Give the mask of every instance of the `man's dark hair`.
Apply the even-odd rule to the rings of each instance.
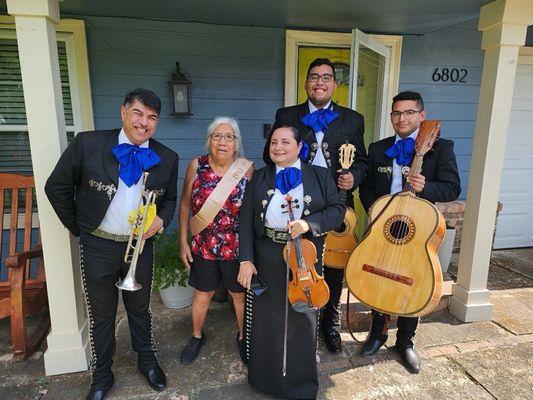
[[[333,72],[333,80],[335,80],[335,68],[333,64],[329,59],[325,58],[317,58],[311,62],[308,68],[307,73],[307,79],[308,79],[311,69],[312,69],[319,66],[326,65],[330,66]]]
[[[418,106],[421,109],[417,111],[423,111],[424,109],[424,103],[420,93],[412,91],[403,91],[398,94],[394,97],[393,98],[392,107],[398,101],[402,101],[407,100],[416,101]]]
[[[123,104],[123,106],[127,108],[131,106],[135,101],[139,101],[141,103],[145,106],[150,108],[157,112],[158,117],[161,110],[161,101],[157,95],[152,91],[147,89],[141,88],[137,88],[127,94],[126,95]]]

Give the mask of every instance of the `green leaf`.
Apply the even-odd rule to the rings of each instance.
[[[153,284],[157,291],[177,284],[185,288],[189,274],[189,272],[179,256],[180,251],[177,230],[173,230],[158,237],[155,242],[155,258],[154,265]]]

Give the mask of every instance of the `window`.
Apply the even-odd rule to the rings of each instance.
[[[0,148],[0,173],[4,172],[32,174],[32,166],[22,82],[14,21],[9,17],[0,16],[0,140],[2,144]],[[91,100],[90,96],[85,38],[83,21],[71,20],[63,20],[57,27],[58,53],[66,129],[69,142],[73,137],[75,132],[93,129]]]

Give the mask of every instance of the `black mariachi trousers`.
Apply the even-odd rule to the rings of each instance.
[[[129,268],[129,264],[124,263],[123,259],[128,243],[116,242],[82,233],[80,237],[80,261],[90,326],[92,387],[103,389],[110,387],[113,383],[113,375],[111,371],[112,359],[116,349],[115,332],[115,324],[118,301],[118,289],[114,284],[126,275]],[[150,305],[153,263],[153,240],[146,240],[143,252],[139,257],[136,272],[136,280],[143,288],[135,292],[127,291],[122,291],[122,297],[127,313],[133,349],[138,353],[138,364],[140,370],[147,370],[154,366],[156,361],[155,354],[155,345],[152,335],[152,317]]]
[[[330,290],[330,297],[327,304],[321,309],[322,315],[321,328],[324,332],[328,333],[332,331],[340,332],[341,325],[340,320],[340,305],[344,276],[344,269],[339,269],[328,267],[324,265],[323,271],[324,278]]]
[[[406,317],[398,316],[397,323],[396,346],[400,348],[414,347],[413,337],[415,336],[416,329],[418,325],[419,319],[418,317]],[[384,339],[385,335],[387,335],[390,316],[387,314],[381,313],[375,310],[372,310],[373,319],[370,337],[377,339]]]

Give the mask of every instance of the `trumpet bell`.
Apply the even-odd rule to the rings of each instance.
[[[132,274],[132,276],[126,276],[123,280],[118,282],[115,284],[118,289],[129,291],[137,291],[141,289],[142,287],[143,286],[136,282],[135,278]]]

